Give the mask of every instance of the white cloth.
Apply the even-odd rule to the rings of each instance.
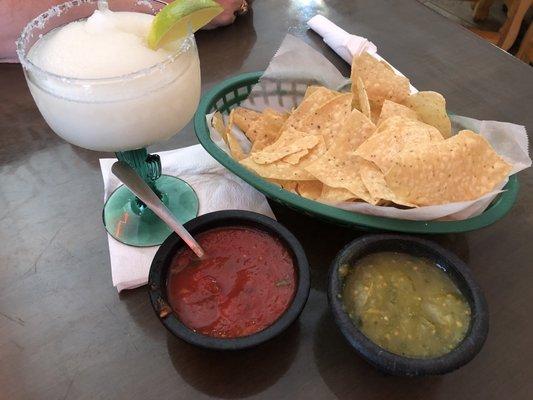
[[[350,34],[339,27],[322,15],[316,15],[307,22],[308,26],[318,34],[323,37],[324,42],[329,46],[342,58],[348,63],[351,64],[354,56],[359,55],[365,51],[374,54],[377,52],[377,48],[372,42],[365,38],[357,35]]]
[[[323,37],[324,42],[342,58],[351,65],[354,56],[367,52],[377,59],[386,62],[377,52],[377,47],[370,41],[366,38],[348,33],[339,27],[322,15],[316,15],[307,22],[308,26],[318,34]],[[396,74],[404,76],[401,72],[387,62]],[[414,86],[410,84],[410,92],[414,93],[419,92]]]
[[[227,209],[236,209],[253,211],[274,218],[272,211],[264,195],[259,192],[227,170],[215,160],[199,145],[195,145],[186,148],[156,153],[160,155],[164,174],[176,176],[186,181],[193,187],[199,198],[199,215],[215,211]],[[108,240],[111,263],[112,281],[118,291],[139,287],[147,283],[150,265],[159,246],[142,248],[123,245],[108,234]],[[105,199],[122,183],[111,172],[111,166],[117,160],[113,158],[100,159],[101,170],[104,182],[105,194]]]

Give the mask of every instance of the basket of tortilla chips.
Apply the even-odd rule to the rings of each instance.
[[[275,201],[313,216],[344,225],[407,232],[430,233],[460,232],[477,229],[495,222],[509,211],[516,198],[519,185],[508,157],[502,157],[485,137],[466,128],[452,134],[452,124],[447,114],[444,97],[434,91],[418,92],[412,90],[408,79],[374,56],[366,53],[353,58],[351,84],[338,91],[319,84],[316,80],[287,77],[263,79],[263,73],[247,73],[225,80],[203,97],[195,118],[195,128],[199,141],[210,154],[231,171]]]

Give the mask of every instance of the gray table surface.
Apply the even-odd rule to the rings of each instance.
[[[309,301],[298,323],[277,339],[257,349],[232,354],[203,351],[185,344],[165,332],[150,307],[145,287],[118,295],[111,282],[108,248],[101,217],[103,187],[98,164],[100,154],[71,146],[57,137],[47,126],[34,105],[19,65],[0,65],[0,399],[190,399],[194,398],[337,399],[527,399],[533,391],[533,260],[533,172],[520,173],[521,188],[517,204],[504,220],[478,232],[432,237],[467,261],[486,295],[492,315],[489,338],[479,356],[461,370],[445,376],[409,380],[382,376],[354,354],[339,334],[328,311],[325,293],[327,268],[335,253],[346,243],[362,234],[313,220],[278,206],[273,206],[278,219],[296,234],[306,250],[312,266],[312,288]],[[515,122],[533,130],[533,69],[412,0],[290,0],[254,1],[253,12],[229,27],[197,34],[202,67],[203,91],[233,74],[264,69],[287,31],[318,48],[346,74],[349,68],[312,33],[307,31],[305,21],[317,13],[324,14],[346,30],[373,39],[383,56],[410,77],[416,88],[437,90],[446,96],[449,108],[471,117]],[[179,136],[150,150],[170,149],[196,143],[191,124]]]

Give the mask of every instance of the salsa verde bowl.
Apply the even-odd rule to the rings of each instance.
[[[176,255],[185,248],[185,243],[174,232],[168,237],[158,250],[151,265],[148,282],[149,297],[153,308],[157,316],[166,329],[175,336],[191,344],[204,348],[216,350],[238,350],[256,346],[271,339],[280,334],[285,330],[298,318],[306,303],[310,289],[310,280],[309,265],[304,251],[300,243],[292,233],[278,222],[264,215],[252,212],[239,210],[226,210],[205,214],[187,222],[184,226],[193,236],[219,228],[235,227],[250,228],[263,232],[277,239],[288,252],[291,258],[295,274],[295,280],[294,293],[290,302],[278,318],[271,324],[264,329],[250,335],[230,338],[210,336],[190,328],[181,321],[177,313],[173,311],[169,300],[168,283],[170,269]]]
[[[469,362],[479,353],[488,335],[489,323],[488,307],[481,289],[475,281],[467,265],[452,253],[431,241],[409,236],[389,234],[378,234],[376,235],[366,235],[351,242],[340,251],[332,262],[329,273],[328,290],[328,302],[337,326],[348,343],[360,356],[377,369],[387,374],[401,376],[418,376],[444,374],[455,370]],[[403,356],[388,351],[371,340],[357,327],[348,314],[342,300],[344,280],[339,271],[342,266],[355,264],[365,256],[380,252],[397,252],[427,259],[443,270],[463,295],[471,310],[469,326],[464,337],[457,346],[445,354],[434,358],[418,358]]]
[[[427,234],[455,233],[476,230],[492,224],[505,216],[512,207],[516,200],[519,187],[517,176],[512,174],[503,190],[483,213],[465,220],[455,221],[415,221],[398,219],[362,214],[345,210],[334,206],[311,200],[285,190],[267,181],[241,165],[215,143],[211,138],[208,125],[206,119],[206,115],[217,111],[228,115],[232,108],[239,106],[249,95],[253,87],[259,80],[263,72],[259,71],[239,75],[226,79],[203,95],[194,118],[194,127],[198,140],[208,153],[230,171],[264,194],[270,199],[309,216],[343,226],[373,231],[375,230]]]

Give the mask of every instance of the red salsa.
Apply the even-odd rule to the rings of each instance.
[[[195,237],[206,253],[205,259],[199,260],[189,248],[185,249],[178,253],[172,262],[167,283],[167,291],[170,305],[181,321],[189,328],[208,336],[230,338],[246,336],[259,332],[274,323],[284,312],[292,301],[296,286],[296,274],[291,255],[284,245],[275,237],[258,229],[241,227],[228,227],[210,230],[200,234]]]

